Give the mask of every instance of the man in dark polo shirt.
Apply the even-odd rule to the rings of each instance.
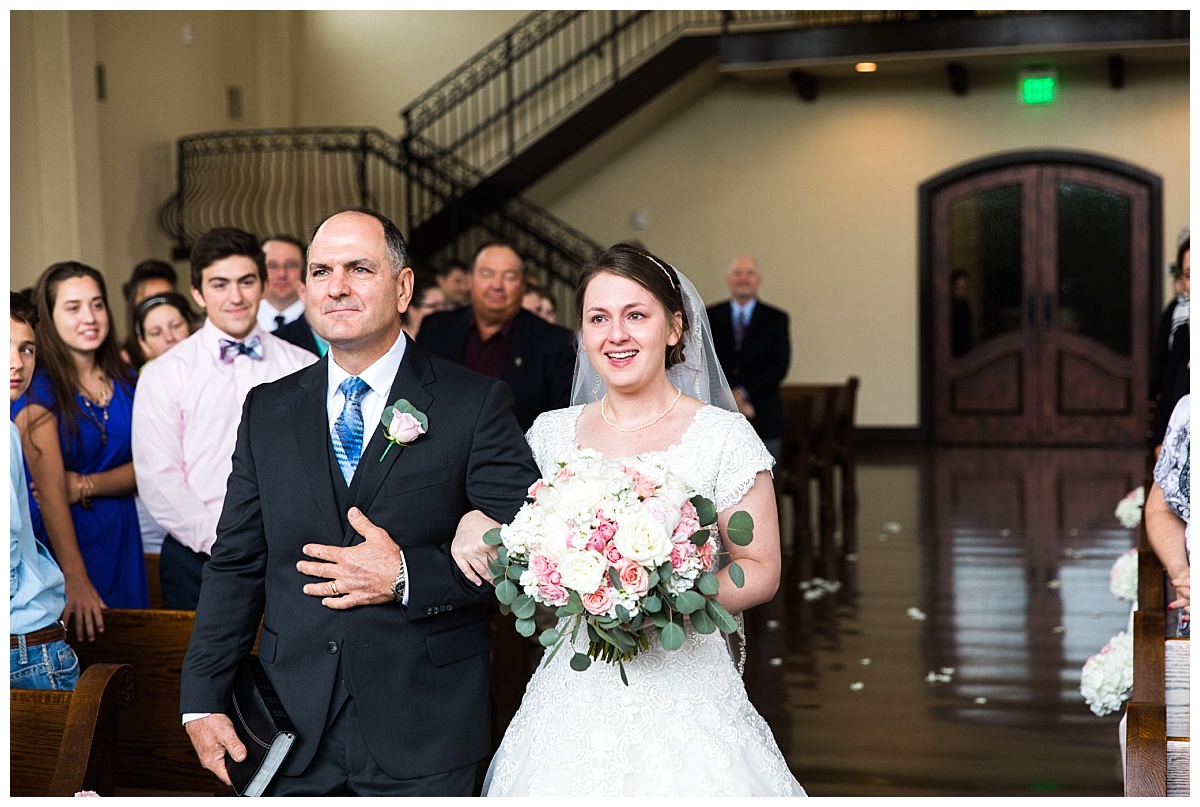
[[[484,244],[477,250],[472,264],[470,305],[460,309],[430,314],[422,322],[416,342],[433,354],[452,360],[483,374],[505,380],[513,392],[517,419],[522,429],[527,430],[540,413],[568,406],[575,358],[571,333],[565,328],[547,322],[521,307],[526,284],[524,262],[513,246],[493,240]]]

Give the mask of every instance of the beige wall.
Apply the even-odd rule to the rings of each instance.
[[[789,381],[834,382],[854,373],[862,378],[859,422],[866,426],[909,427],[919,422],[918,186],[952,167],[1003,151],[1033,149],[1083,150],[1128,162],[1163,177],[1165,255],[1173,259],[1175,234],[1189,216],[1189,95],[1187,66],[1132,69],[1125,90],[1112,91],[1102,70],[1062,70],[1060,101],[1047,108],[1022,107],[1015,102],[1015,76],[1006,73],[972,75],[969,95],[955,98],[941,76],[889,79],[885,74],[823,83],[816,103],[801,103],[786,82],[764,83],[725,78],[652,128],[636,123],[636,137],[618,131],[559,169],[528,194],[531,199],[604,244],[636,237],[687,273],[710,302],[726,296],[722,275],[729,259],[740,251],[756,254],[765,275],[762,298],[792,313],[793,361]],[[647,213],[648,227],[637,231],[630,222],[635,209]]]
[[[1188,217],[1188,68],[1130,68],[1125,90],[1111,91],[1102,68],[1062,70],[1062,97],[1052,108],[1018,107],[1012,75],[972,72],[969,95],[952,97],[941,74],[909,79],[876,75],[823,83],[817,103],[801,103],[786,82],[751,82],[718,75],[712,64],[531,189],[530,198],[603,243],[637,237],[689,273],[709,300],[723,296],[722,270],[731,255],[744,250],[758,254],[766,277],[762,296],[792,312],[793,381],[826,381],[858,373],[863,379],[860,422],[869,426],[913,426],[919,418],[918,185],[955,165],[1007,150],[1048,148],[1090,151],[1132,163],[1164,178],[1164,244]],[[28,285],[48,262],[74,256],[95,262],[117,287],[134,263],[148,257],[169,257],[169,241],[157,230],[157,209],[174,189],[174,141],[185,134],[235,127],[306,125],[370,125],[398,135],[400,108],[524,16],[525,12],[343,11],[238,12],[220,11],[108,12],[14,12],[11,16],[12,284]],[[246,117],[232,122],[226,112],[226,88],[232,84],[243,87]],[[93,62],[108,68],[108,100],[94,101]],[[648,228],[635,231],[629,220],[635,209],[647,212]],[[195,44],[183,43],[183,25],[195,28]]]

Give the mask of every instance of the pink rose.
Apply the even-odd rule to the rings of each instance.
[[[653,496],[657,487],[654,481],[645,475],[630,467],[627,466],[622,470],[631,477],[635,493],[642,499],[647,499]]]
[[[611,565],[617,565],[624,559],[621,553],[614,543],[610,543],[605,546],[603,553],[605,557]]]
[[[631,561],[625,561],[617,567],[623,590],[635,596],[640,596],[648,591],[649,585],[649,575],[641,565]]]
[[[530,559],[529,568],[533,573],[539,585],[543,585],[549,582],[552,574],[556,574],[557,570],[557,566],[555,562],[544,555],[540,553],[534,553]]]
[[[594,615],[602,615],[607,613],[611,608],[613,603],[611,586],[602,586],[593,592],[582,596],[582,603],[585,610]]]
[[[556,473],[555,478],[556,481],[563,481],[571,478],[573,474],[567,467],[563,467]]]
[[[568,593],[562,586],[552,583],[541,586],[540,593],[543,600],[548,604],[554,606],[562,606],[566,605],[569,597]]]
[[[537,492],[548,485],[544,480],[539,478],[528,490],[527,494],[529,498],[536,498]]]
[[[699,530],[701,526],[698,519],[698,515],[693,504],[688,500],[681,508],[680,515],[680,520],[672,534],[673,538],[686,539],[690,538],[693,534]]]
[[[405,412],[401,412],[398,408],[392,407],[393,416],[387,430],[387,437],[392,441],[404,445],[412,442],[425,433],[425,429],[413,415]]]
[[[603,520],[593,531],[589,537],[588,548],[601,553],[605,553],[605,548],[611,541],[616,532],[617,528],[615,523],[609,520]]]

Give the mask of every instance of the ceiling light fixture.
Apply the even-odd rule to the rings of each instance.
[[[862,73],[872,73],[877,71],[878,67],[876,63],[872,62],[860,62],[855,65],[855,71]]]

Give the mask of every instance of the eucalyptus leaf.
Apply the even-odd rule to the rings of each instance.
[[[515,626],[518,633],[525,637],[529,637],[533,635],[536,630],[536,624],[533,619],[525,618],[520,618],[516,620]]]
[[[631,618],[629,611],[622,605],[618,604],[616,607],[616,613],[620,624],[629,625]]]
[[[507,567],[506,577],[514,581],[519,581],[521,575],[527,571],[527,567],[514,564]]]
[[[699,522],[703,525],[707,525],[716,522],[717,518],[717,514],[713,502],[702,496],[697,495],[691,498],[691,502],[696,509]]]
[[[745,581],[744,573],[739,564],[734,562],[727,567],[731,581],[739,588],[744,587]]]
[[[716,625],[712,619],[705,610],[699,610],[690,616],[692,626],[697,633],[704,634],[712,634],[716,629]]]
[[[697,546],[702,546],[708,541],[711,536],[710,530],[706,528],[703,528],[692,534],[689,539],[690,542]]]
[[[643,610],[648,613],[652,614],[661,611],[662,607],[662,602],[660,597],[656,594],[651,593],[646,599],[643,605]]]
[[[628,686],[629,684],[625,669],[622,662],[618,662],[618,665],[621,679],[624,685]]]
[[[656,568],[649,571],[648,578],[648,589],[652,589],[658,585],[661,580],[661,578]]]
[[[536,603],[533,598],[526,594],[522,594],[513,601],[512,606],[513,613],[517,618],[522,619],[532,618],[536,610]]]
[[[737,626],[736,622],[726,609],[722,606],[714,599],[711,599],[706,602],[706,612],[713,620],[718,628],[724,633],[729,634],[736,632]]]
[[[657,612],[650,615],[649,617],[652,623],[657,627],[661,629],[670,623],[669,617],[665,614],[661,612]]]
[[[494,527],[485,532],[483,536],[483,540],[486,545],[493,546],[499,546],[502,544],[501,531],[500,527]]]
[[[570,661],[570,666],[574,671],[582,672],[588,669],[591,665],[591,660],[586,654],[582,653],[576,652]]]
[[[660,635],[661,643],[664,649],[670,651],[678,650],[684,643],[686,636],[682,627],[676,623],[672,622],[661,629]]]
[[[753,531],[754,525],[753,518],[745,511],[737,511],[731,515],[726,528],[726,537],[733,543],[739,546],[746,546],[750,544],[753,538]]]
[[[543,631],[539,637],[539,643],[544,647],[549,647],[558,641],[561,635],[559,631],[553,628],[550,628]]]
[[[608,570],[608,575],[610,582],[614,588],[619,590],[623,589],[623,585],[616,567],[610,566]]]
[[[497,551],[497,560],[503,564],[510,564],[508,548],[500,544]]]
[[[716,596],[719,591],[719,582],[716,576],[709,572],[702,572],[697,581],[697,590],[701,593],[707,596]]]
[[[691,614],[705,607],[705,598],[692,589],[681,593],[675,597],[675,606],[677,610],[685,614]]]
[[[507,605],[511,605],[520,594],[518,587],[510,581],[506,579],[496,586],[496,596],[498,601],[502,604]]]

